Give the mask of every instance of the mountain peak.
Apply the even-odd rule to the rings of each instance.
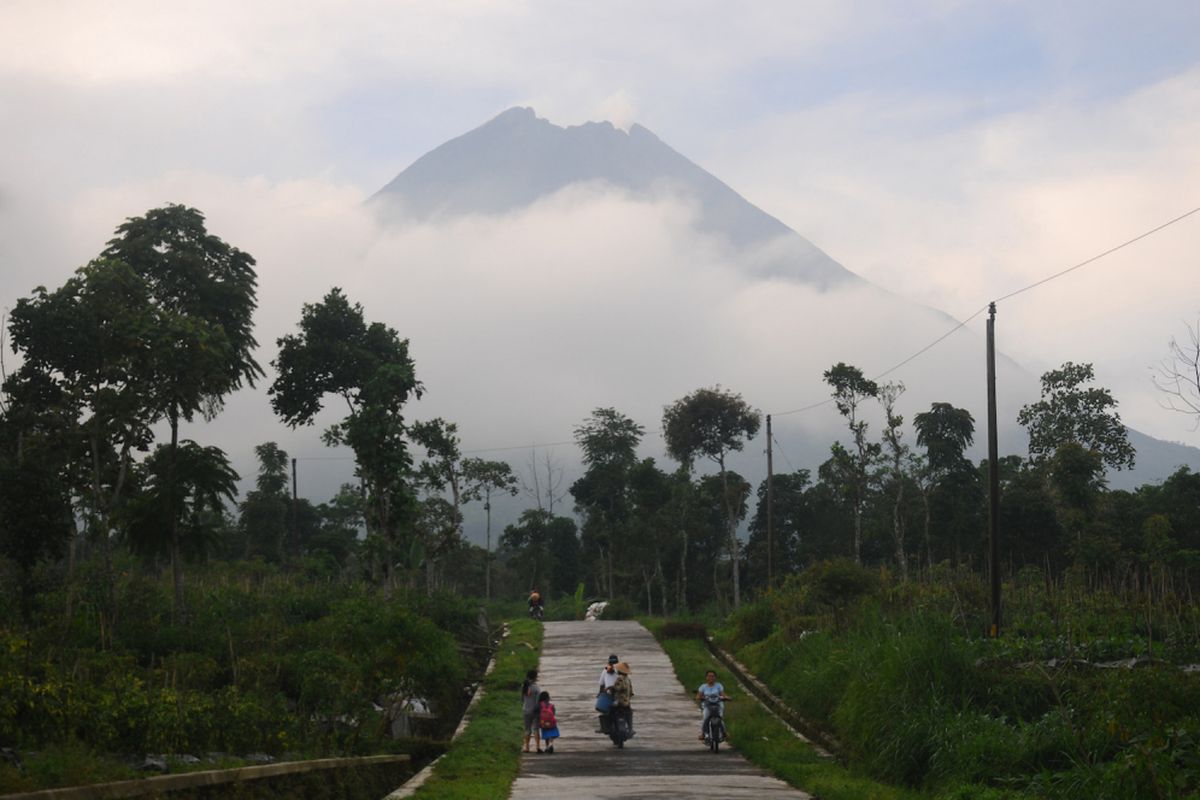
[[[678,195],[697,208],[695,227],[706,235],[719,235],[737,249],[746,249],[749,268],[760,273],[794,278],[821,287],[857,278],[807,240],[736,193],[733,189],[664,143],[659,137],[638,123],[627,132],[604,120],[563,127],[538,116],[532,107],[512,107],[477,128],[447,142],[424,155],[384,187],[371,200],[387,219],[417,221],[476,214],[493,215],[514,212],[576,183],[601,182],[636,197],[661,197],[664,193]],[[774,254],[766,258],[759,252],[768,250]]]

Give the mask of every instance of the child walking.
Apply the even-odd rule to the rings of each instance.
[[[538,716],[541,739],[547,743],[545,750],[547,754],[554,754],[554,740],[560,737],[554,705],[550,701],[550,694],[543,690],[538,697]]]
[[[542,752],[539,734],[538,710],[539,688],[536,683],[538,674],[537,670],[529,670],[522,686],[524,734],[524,752],[530,752],[530,742],[532,737],[538,754]]]

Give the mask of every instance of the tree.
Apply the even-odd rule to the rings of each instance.
[[[417,478],[428,490],[440,492],[449,489],[451,496],[450,502],[454,513],[458,515],[456,529],[461,530],[461,516],[459,509],[463,503],[461,487],[461,443],[457,433],[457,425],[439,418],[430,421],[414,423],[409,430],[412,440],[426,449],[426,459],[417,470]]]
[[[934,402],[928,411],[913,416],[918,445],[925,447],[926,451],[923,463],[914,464],[914,471],[921,494],[924,513],[924,544],[926,552],[926,567],[932,567],[933,551],[931,533],[931,496],[951,481],[951,476],[959,476],[961,485],[963,476],[974,477],[975,468],[965,456],[965,449],[973,443],[974,421],[969,411],[943,402]]]
[[[554,550],[562,550],[563,538],[575,539],[575,523],[567,518],[555,516],[541,509],[529,509],[521,513],[517,523],[506,526],[501,538],[501,546],[514,551],[520,565],[518,572],[529,577],[526,588],[538,587],[544,596],[548,596],[556,587],[560,590],[568,589],[571,585],[557,577],[560,569],[553,556]]]
[[[862,523],[862,513],[865,502],[870,464],[879,455],[879,446],[866,441],[867,422],[858,419],[858,407],[865,399],[878,397],[879,387],[876,382],[866,379],[859,368],[839,362],[823,374],[825,382],[831,386],[836,407],[846,420],[854,442],[855,456],[851,464],[850,484],[853,491],[854,532],[853,553],[855,562],[861,565]]]
[[[129,487],[134,452],[145,451],[153,440],[152,426],[162,414],[147,386],[153,380],[153,348],[146,345],[156,334],[156,317],[146,284],[127,263],[111,259],[98,259],[81,268],[55,292],[39,286],[29,298],[20,299],[8,318],[13,349],[24,356],[20,369],[5,381],[5,389],[25,417],[19,422],[18,447],[27,427],[44,418],[34,408],[53,408],[72,487],[77,484],[82,499],[80,512],[92,537],[100,544],[107,595],[105,613],[108,631],[114,628],[117,608],[111,543]]]
[[[288,454],[280,449],[274,441],[257,445],[254,449],[259,465],[255,488],[247,493],[239,508],[239,527],[243,542],[243,557],[257,555],[276,562],[283,561],[288,527],[290,500],[287,489],[288,475]]]
[[[1040,466],[1064,443],[1074,443],[1095,452],[1105,466],[1119,470],[1134,467],[1135,451],[1128,441],[1127,431],[1115,409],[1117,404],[1108,389],[1100,387],[1087,387],[1083,385],[1095,379],[1091,363],[1079,364],[1066,362],[1059,369],[1046,372],[1041,379],[1042,385],[1041,398],[1038,402],[1024,406],[1018,414],[1018,422],[1029,431],[1029,458]]]
[[[265,374],[254,359],[253,314],[257,304],[254,258],[208,233],[202,212],[180,205],[169,205],[129,219],[119,227],[101,256],[128,264],[146,285],[156,324],[148,340],[154,377],[142,387],[153,399],[154,406],[167,420],[171,431],[165,479],[165,500],[170,506],[170,544],[176,614],[183,612],[183,587],[179,525],[183,509],[173,507],[183,499],[175,484],[180,419],[190,422],[198,412],[208,419],[214,418],[227,394]]]
[[[151,556],[166,554],[172,557],[188,555],[199,561],[218,548],[226,501],[232,502],[236,496],[239,477],[220,448],[202,446],[191,440],[185,439],[179,442],[173,455],[169,447],[161,444],[141,466],[144,476],[142,493],[133,504],[130,538],[134,551]],[[172,531],[178,539],[172,540]]]
[[[806,493],[810,483],[811,475],[810,470],[800,469],[794,472],[776,474],[773,478],[773,519],[777,571],[784,575],[800,569],[806,546],[811,547],[807,540],[808,534],[813,531],[811,510]],[[767,487],[765,479],[758,487],[755,511],[749,525],[750,534],[747,544],[748,573],[758,586],[765,587],[767,574]]]
[[[628,512],[628,487],[629,471],[636,462],[636,448],[644,432],[643,427],[613,408],[596,408],[588,419],[575,428],[575,439],[583,452],[585,472],[569,489],[578,507],[589,516],[590,525],[585,525],[585,532],[592,528],[598,534],[607,576],[607,591],[610,597],[615,596],[614,569],[614,552],[618,547],[620,531]]]
[[[462,475],[465,487],[464,498],[467,502],[483,499],[486,521],[485,572],[485,597],[490,600],[491,594],[491,500],[493,493],[515,496],[517,492],[518,480],[509,464],[502,461],[494,461],[477,458],[468,458],[462,462]]]
[[[663,429],[668,454],[682,464],[690,465],[697,456],[705,457],[717,465],[723,489],[729,553],[732,567],[734,608],[740,607],[740,563],[733,498],[727,477],[726,458],[731,452],[740,451],[745,442],[756,435],[761,423],[761,413],[747,404],[740,395],[717,386],[711,389],[701,388],[664,408]]]
[[[1200,427],[1200,319],[1193,325],[1187,327],[1188,341],[1182,343],[1173,336],[1168,343],[1169,356],[1157,364],[1152,379],[1155,385],[1165,396],[1164,407],[1191,417],[1193,431]]]
[[[366,323],[361,305],[351,304],[337,287],[332,289],[319,304],[305,304],[299,324],[300,333],[279,338],[280,353],[273,363],[279,374],[269,390],[274,411],[291,427],[312,423],[329,395],[336,395],[347,405],[348,415],[325,431],[323,438],[329,446],[344,445],[352,448],[367,497],[365,518],[368,533],[380,539],[385,588],[389,595],[394,587],[393,565],[402,548],[398,531],[404,515],[413,516],[415,499],[408,481],[412,472],[412,460],[406,442],[408,431],[402,411],[410,397],[420,398],[423,390],[408,352],[408,342],[383,323]]]
[[[909,450],[908,446],[901,441],[902,433],[903,417],[895,412],[895,404],[900,395],[906,390],[903,382],[890,382],[879,387],[878,396],[885,412],[885,425],[882,437],[888,449],[888,469],[893,492],[892,522],[894,553],[903,581],[908,581],[908,563],[905,539],[905,526],[902,511],[907,476],[903,472]]]

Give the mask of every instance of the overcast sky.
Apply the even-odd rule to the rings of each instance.
[[[349,284],[375,313],[410,335],[361,266],[399,249],[434,262],[465,243],[443,230],[378,245],[359,204],[422,154],[514,105],[528,105],[559,125],[606,118],[623,127],[635,120],[859,274],[899,294],[963,317],[996,297],[1115,245],[1200,204],[1200,4],[1088,2],[895,3],[513,2],[7,2],[0,4],[0,300],[5,309],[39,283],[56,286],[97,252],[122,219],[170,201],[201,207],[213,231],[259,260],[261,362],[273,357],[273,339],[295,323],[300,302],[316,300],[333,283]],[[1067,360],[1095,362],[1101,382],[1115,389],[1125,421],[1161,438],[1198,443],[1185,420],[1160,409],[1148,369],[1200,313],[1199,214],[1143,243],[999,307],[1000,347],[1036,374]],[[494,247],[514,247],[597,214],[623,220],[651,248],[673,224],[670,209],[647,220],[593,197],[584,217],[557,219],[555,208],[487,236]],[[502,430],[466,430],[467,447],[565,439],[586,409],[570,409]],[[792,408],[824,397],[818,375],[786,383],[788,397],[750,400]],[[310,456],[321,454],[315,436],[287,439],[264,415],[252,441],[277,438]],[[516,282],[532,293],[554,278],[535,271]],[[887,329],[862,321],[863,341],[886,341]],[[462,367],[427,361],[423,375],[442,376]],[[421,298],[454,289],[431,280]],[[530,327],[519,346],[535,349],[538,338]],[[387,291],[401,297],[410,287],[398,279]],[[458,393],[486,397],[485,383]],[[414,339],[417,356],[438,350]]]

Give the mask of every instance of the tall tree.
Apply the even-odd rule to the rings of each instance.
[[[288,475],[288,454],[279,448],[275,442],[266,442],[255,446],[254,451],[259,464],[255,487],[248,492],[239,507],[240,516],[239,523],[243,546],[242,557],[261,556],[270,561],[281,562],[284,558],[288,526],[290,499],[287,489]]]
[[[468,502],[482,500],[486,518],[485,571],[485,597],[491,599],[491,502],[493,494],[516,496],[519,481],[508,462],[488,460],[477,458],[467,458],[462,463],[462,475],[465,487],[464,500]]]
[[[879,387],[875,381],[867,379],[859,368],[839,362],[823,374],[824,380],[834,390],[832,395],[839,413],[845,418],[853,439],[855,455],[852,464],[851,486],[853,491],[854,530],[853,551],[855,562],[861,565],[862,517],[866,496],[870,465],[880,452],[879,445],[867,441],[867,423],[859,418],[859,407],[865,399],[878,397]]]
[[[153,348],[146,345],[156,334],[156,317],[146,283],[127,263],[111,259],[98,259],[81,268],[56,291],[38,287],[31,297],[19,300],[11,313],[8,326],[13,349],[24,356],[20,369],[6,380],[6,391],[15,397],[30,425],[32,410],[45,402],[56,412],[63,436],[62,447],[70,462],[68,469],[77,478],[82,499],[80,511],[92,538],[99,543],[107,592],[104,614],[110,635],[116,626],[117,608],[111,541],[127,497],[135,452],[146,450],[153,439],[152,426],[161,414],[149,388],[154,376]]]
[[[571,485],[570,490],[578,508],[586,514],[585,533],[592,530],[600,547],[607,593],[615,597],[614,565],[628,511],[629,471],[636,462],[636,448],[644,433],[643,427],[613,408],[596,408],[589,418],[575,428],[575,439],[583,452],[584,474]]]
[[[417,478],[427,489],[438,492],[449,490],[451,507],[458,518],[456,529],[461,531],[461,514],[459,510],[462,504],[462,463],[461,444],[456,425],[439,418],[427,421],[414,423],[409,430],[412,440],[426,450],[426,460],[422,462],[417,471]]]
[[[183,577],[180,550],[181,491],[177,491],[176,467],[180,420],[191,422],[197,413],[213,419],[229,393],[265,374],[251,355],[257,344],[252,334],[257,280],[252,257],[207,232],[202,212],[182,205],[169,205],[126,220],[118,229],[101,256],[128,264],[145,283],[155,315],[155,328],[149,342],[153,363],[154,379],[144,387],[171,427],[166,477],[166,500],[170,509],[171,556],[176,614],[183,612]]]
[[[975,468],[965,456],[965,449],[973,443],[974,420],[969,411],[943,402],[934,402],[928,411],[914,416],[918,444],[926,449],[924,461],[913,470],[917,476],[924,509],[924,542],[927,568],[933,564],[931,499],[934,493],[943,488],[957,475],[959,484],[976,480]],[[954,494],[961,498],[962,492]]]
[[[191,440],[180,440],[173,456],[168,446],[160,445],[141,466],[144,476],[142,493],[133,504],[130,539],[134,549],[145,555],[189,555],[199,561],[218,548],[226,502],[232,502],[236,496],[239,477],[220,448],[202,446]],[[169,537],[171,530],[179,539],[173,542]],[[174,485],[169,484],[173,472]]]
[[[1127,431],[1116,410],[1117,403],[1107,388],[1084,385],[1094,380],[1094,371],[1091,363],[1077,364],[1067,361],[1059,369],[1047,371],[1041,378],[1042,387],[1041,398],[1038,402],[1024,406],[1018,414],[1018,422],[1029,432],[1029,456],[1037,464],[1043,464],[1062,444],[1073,443],[1096,453],[1105,466],[1119,470],[1134,467],[1135,451],[1128,440]]]
[[[409,481],[413,467],[406,440],[408,430],[402,411],[410,397],[420,398],[423,390],[408,352],[408,341],[382,322],[366,323],[361,305],[350,303],[339,288],[332,289],[320,303],[303,306],[298,333],[279,338],[280,353],[273,363],[279,374],[269,390],[274,411],[291,427],[312,423],[329,395],[339,396],[349,410],[346,416],[325,431],[323,438],[329,446],[346,445],[353,450],[366,494],[366,522],[368,533],[380,539],[386,592],[394,589],[394,563],[401,554],[400,526],[404,516],[413,516],[415,499]]]
[[[903,581],[908,580],[908,565],[905,523],[902,511],[907,478],[904,469],[910,449],[902,440],[903,417],[895,412],[895,404],[905,390],[903,382],[889,382],[879,387],[878,397],[885,413],[885,424],[883,432],[883,440],[886,445],[889,477],[892,489],[892,522],[894,554]]]
[[[745,442],[756,435],[761,423],[761,413],[745,402],[741,395],[719,387],[701,388],[664,408],[663,429],[668,454],[681,463],[690,464],[699,456],[706,458],[717,465],[723,489],[729,553],[731,560],[734,608],[740,607],[740,546],[737,538],[734,500],[727,476],[726,460],[729,454],[742,449]]]

